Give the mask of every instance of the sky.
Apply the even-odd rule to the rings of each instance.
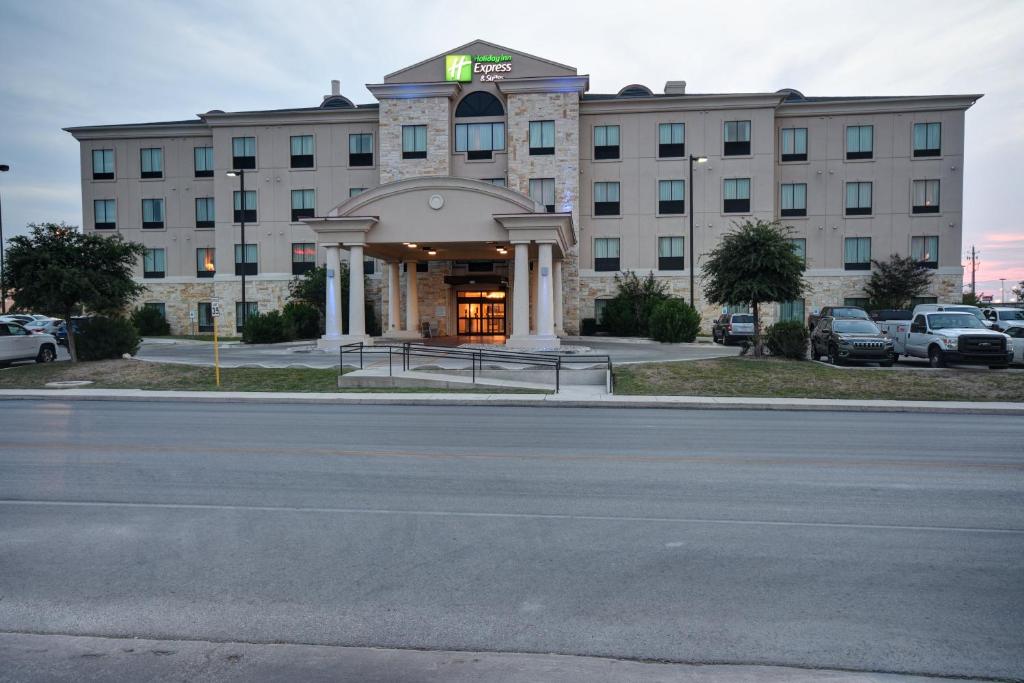
[[[0,0],[0,164],[9,164],[12,171],[0,175],[5,238],[23,232],[29,222],[60,221],[82,225],[78,144],[61,128],[71,126],[186,119],[215,108],[230,111],[318,105],[333,79],[340,79],[343,93],[356,102],[374,102],[363,84],[380,82],[385,74],[478,38],[576,67],[590,78],[591,92],[612,92],[637,81],[659,92],[666,80],[687,80],[689,92],[770,92],[789,86],[809,95],[916,95],[985,93],[966,114],[964,214],[964,247],[979,249],[978,291],[999,295],[1001,277],[1007,289],[1024,279],[1024,220],[1009,200],[1023,190],[1024,147],[1024,1],[862,0],[856,3],[816,0],[701,2],[679,1],[585,2],[520,0],[469,2],[426,0],[248,2]]]

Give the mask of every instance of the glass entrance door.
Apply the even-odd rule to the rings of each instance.
[[[474,335],[497,335],[504,336],[506,332],[505,316],[506,312],[505,291],[500,291],[457,292],[458,334],[463,336]]]

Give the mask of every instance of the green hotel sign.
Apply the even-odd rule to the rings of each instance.
[[[478,74],[479,81],[486,82],[501,80],[512,71],[512,56],[505,54],[479,55],[462,55],[445,55],[445,80],[455,82],[472,82],[474,74]]]

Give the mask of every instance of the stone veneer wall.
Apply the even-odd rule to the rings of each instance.
[[[508,95],[507,104],[508,187],[529,196],[529,179],[534,178],[555,178],[556,212],[571,211],[578,239],[579,231],[579,95],[575,92],[562,93],[533,93]],[[555,332],[567,334],[578,334],[579,328],[580,285],[578,273],[578,247],[573,247],[563,261],[562,269],[563,319],[564,330]],[[529,151],[529,124],[531,120],[553,120],[555,124],[555,154],[547,156],[530,156]]]
[[[418,176],[445,176],[450,174],[449,114],[450,102],[446,97],[424,97],[404,99],[380,99],[379,118],[380,177],[381,184]],[[423,159],[402,159],[402,125],[427,125],[427,157]]]

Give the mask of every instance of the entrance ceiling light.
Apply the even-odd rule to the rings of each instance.
[[[427,251],[428,255],[437,255],[437,251],[432,249],[428,249]]]
[[[410,248],[417,248],[418,245],[415,243],[404,243]]]

